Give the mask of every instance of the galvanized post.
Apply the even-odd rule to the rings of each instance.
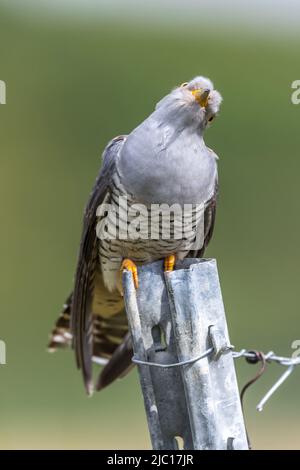
[[[123,278],[125,304],[133,341],[135,360],[138,364],[139,373],[153,449],[178,449],[183,441],[183,449],[248,449],[247,439],[246,435],[228,334],[217,269],[215,260],[187,259],[176,264],[176,270],[169,273],[163,273],[163,263],[159,261],[139,268],[139,290],[135,289],[131,274],[124,271]]]

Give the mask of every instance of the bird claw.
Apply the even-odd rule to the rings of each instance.
[[[169,272],[174,270],[176,260],[176,256],[174,255],[170,255],[166,257],[164,261],[164,271],[168,271]]]
[[[128,259],[124,259],[122,262],[121,267],[121,271],[127,270],[128,271],[132,273],[134,284],[136,289],[138,289],[139,285],[138,274],[137,266],[136,265],[132,260]]]

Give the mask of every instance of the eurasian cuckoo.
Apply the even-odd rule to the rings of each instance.
[[[68,298],[53,331],[49,346],[50,350],[72,345],[75,350],[78,366],[82,371],[86,389],[90,394],[93,388],[92,373],[92,361],[105,365],[100,374],[96,386],[98,390],[106,386],[116,378],[125,374],[131,367],[132,348],[122,296],[121,271],[126,268],[132,272],[136,288],[138,289],[137,265],[165,258],[165,270],[176,269],[176,259],[182,259],[188,256],[201,257],[212,236],[214,226],[218,186],[216,154],[205,145],[203,138],[204,131],[217,114],[221,101],[221,96],[209,79],[199,76],[173,90],[158,103],[153,113],[127,136],[120,136],[112,140],[104,150],[101,169],[85,210],[79,254],[73,292]],[[170,229],[167,236],[163,235],[162,207],[192,208],[191,220],[192,230],[177,237],[178,218],[169,215]],[[155,213],[156,221],[151,230],[133,220],[137,210],[144,215],[144,222],[153,222]],[[203,236],[197,237],[201,231]]]

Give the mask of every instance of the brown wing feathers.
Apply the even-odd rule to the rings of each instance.
[[[96,229],[96,212],[98,207],[103,201],[108,191],[112,174],[114,170],[115,156],[125,137],[119,137],[111,142],[106,148],[103,159],[103,166],[91,195],[85,211],[82,236],[75,279],[73,298],[71,313],[71,328],[73,336],[73,345],[75,349],[78,366],[82,371],[85,386],[88,393],[92,393],[92,366],[93,344],[93,325],[92,308],[95,274],[98,261],[98,255]]]

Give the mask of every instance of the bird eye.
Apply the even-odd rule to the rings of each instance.
[[[181,84],[180,87],[186,87],[188,84],[188,82],[185,82]]]
[[[212,122],[214,120],[215,116],[211,116],[208,120],[210,122]]]

